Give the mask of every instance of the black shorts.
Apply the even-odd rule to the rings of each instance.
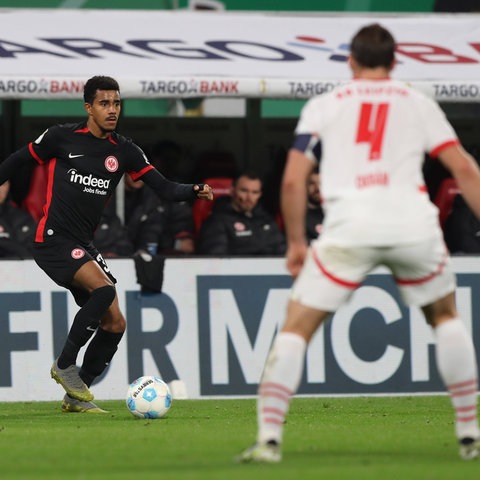
[[[89,261],[94,260],[98,264],[113,283],[118,282],[111,273],[104,259],[92,243],[83,246],[73,239],[56,235],[51,237],[46,238],[44,242],[35,242],[34,245],[33,255],[34,259],[41,269],[57,284],[70,290],[76,299],[77,304],[82,305],[86,300],[84,297],[85,292],[81,292],[72,286],[73,277],[80,267]]]

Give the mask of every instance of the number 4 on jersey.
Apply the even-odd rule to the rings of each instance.
[[[389,108],[389,103],[381,103],[377,104],[369,103],[361,103],[360,115],[357,132],[356,143],[367,143],[370,145],[369,156],[369,160],[377,160],[381,158],[384,130]]]

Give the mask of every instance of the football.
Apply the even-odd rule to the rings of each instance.
[[[142,376],[131,383],[128,389],[126,399],[126,404],[128,409],[133,416],[140,418],[144,418],[155,419],[164,417],[170,408],[172,403],[172,396],[169,387],[164,381],[157,377],[153,376]]]

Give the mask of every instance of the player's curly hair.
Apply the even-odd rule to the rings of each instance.
[[[375,23],[362,28],[356,33],[351,42],[351,54],[358,64],[364,67],[371,68],[381,67],[392,68],[395,56],[395,42],[394,38],[390,32],[379,24]]]
[[[84,95],[83,93],[84,102],[87,103],[92,104],[94,100],[97,90],[114,90],[119,92],[120,90],[118,82],[114,78],[107,76],[93,76],[85,83],[84,88]]]

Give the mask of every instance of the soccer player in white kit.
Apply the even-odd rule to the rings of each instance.
[[[286,320],[272,346],[260,383],[257,404],[258,430],[256,443],[236,457],[241,462],[280,462],[284,420],[292,397],[300,383],[307,345],[322,322],[342,305],[375,267],[382,265],[390,269],[405,304],[419,306],[434,331],[436,342],[436,363],[442,379],[449,392],[455,415],[455,427],[461,458],[470,459],[480,456],[480,434],[477,417],[477,371],[475,350],[471,336],[457,314],[455,303],[455,279],[438,220],[438,211],[429,200],[422,176],[422,166],[425,151],[438,159],[452,173],[472,211],[480,218],[480,171],[475,161],[461,146],[453,129],[436,103],[403,83],[389,78],[394,62],[395,41],[389,31],[376,23],[363,28],[352,38],[349,64],[354,80],[327,93],[309,100],[303,110],[296,129],[296,138],[289,153],[282,182],[281,203],[288,243],[287,266],[294,279]],[[320,166],[321,188],[325,213],[322,235],[308,247],[305,237],[306,179],[320,151],[319,142],[322,150]]]

